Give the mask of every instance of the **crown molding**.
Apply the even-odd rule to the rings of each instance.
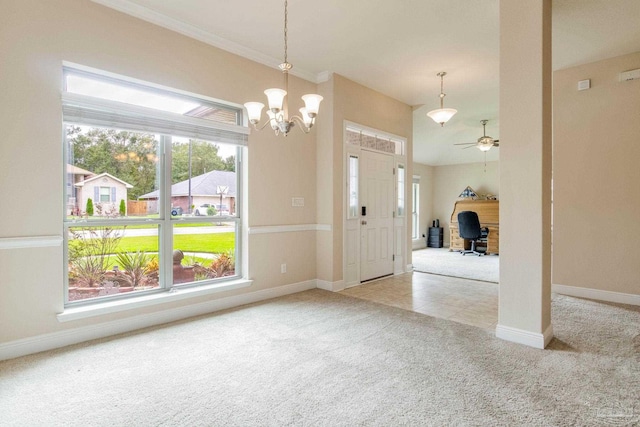
[[[250,60],[279,70],[278,66],[282,61],[221,37],[197,27],[136,4],[129,0],[90,0],[93,2],[173,31]],[[290,71],[290,74],[303,79],[317,84],[319,76],[324,73],[316,74],[299,68],[295,68]]]
[[[319,73],[318,73],[316,77],[316,82],[317,84],[325,82],[329,80],[332,74],[332,72],[330,71],[323,71]]]

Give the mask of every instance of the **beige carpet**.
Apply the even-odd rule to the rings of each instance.
[[[448,248],[426,248],[412,251],[412,263],[414,271],[429,273],[497,283],[499,282],[499,255],[492,255],[476,256],[471,254],[463,255],[459,252],[449,252]]]
[[[553,319],[556,337],[545,352],[499,340],[487,331],[321,290],[313,290],[183,322],[0,363],[0,426],[17,426],[424,426],[541,426],[640,425],[640,308],[606,304],[558,296],[553,303]]]

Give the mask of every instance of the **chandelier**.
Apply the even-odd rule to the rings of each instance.
[[[443,103],[444,98],[446,95],[443,91],[443,77],[448,73],[444,72],[441,72],[436,75],[441,78],[441,92],[439,96],[440,98],[440,109],[433,110],[427,113],[427,117],[428,116],[441,125],[441,127],[457,113],[457,109],[444,108]]]
[[[268,106],[267,114],[269,120],[263,124],[259,125],[264,104],[259,102],[247,102],[244,105],[247,110],[249,121],[255,130],[261,130],[268,124],[270,124],[276,135],[282,134],[287,135],[293,126],[297,123],[304,133],[308,133],[314,124],[323,97],[317,94],[308,94],[301,96],[306,106],[299,109],[300,116],[294,115],[289,117],[287,93],[288,89],[288,76],[289,72],[292,68],[292,64],[287,62],[287,46],[288,0],[284,1],[284,62],[278,66],[284,75],[284,83],[285,89],[275,88],[271,88],[264,91],[268,101]]]

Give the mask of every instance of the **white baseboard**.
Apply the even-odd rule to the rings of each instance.
[[[557,284],[552,284],[552,291],[556,293],[576,297],[612,302],[640,306],[640,295],[634,294],[629,294],[582,287],[576,287]]]
[[[105,337],[171,322],[265,300],[316,288],[316,279],[277,287],[199,303],[157,312],[130,317],[113,321],[55,332],[17,340],[0,344],[0,360],[4,360],[75,344],[86,341]]]
[[[553,337],[553,329],[551,323],[543,333],[537,333],[506,326],[498,324],[496,328],[496,337],[505,340],[529,346],[534,348],[543,349],[546,347]]]
[[[412,240],[412,250],[415,250],[427,248],[426,241],[423,237],[422,239],[420,239]]]
[[[315,281],[317,282],[317,288],[335,292],[343,291],[346,287],[344,280],[337,281],[335,282],[331,282],[317,279],[319,280]]]

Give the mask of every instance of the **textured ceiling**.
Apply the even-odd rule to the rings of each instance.
[[[294,74],[319,82],[327,72],[334,72],[408,104],[414,106],[414,161],[432,165],[481,162],[485,155],[475,148],[462,150],[453,143],[472,142],[482,135],[481,119],[488,119],[487,134],[499,138],[498,96],[499,82],[499,31],[498,0],[398,0],[385,2],[366,0],[289,0],[289,60],[294,66]],[[92,0],[99,3],[163,26],[271,66],[283,61],[283,0]],[[559,69],[633,52],[640,51],[640,0],[553,0],[553,69]],[[441,71],[447,72],[444,83],[446,107],[456,108],[458,113],[443,129],[426,116],[426,112],[439,106],[439,78],[435,75]],[[499,148],[487,152],[487,160],[498,160]]]

